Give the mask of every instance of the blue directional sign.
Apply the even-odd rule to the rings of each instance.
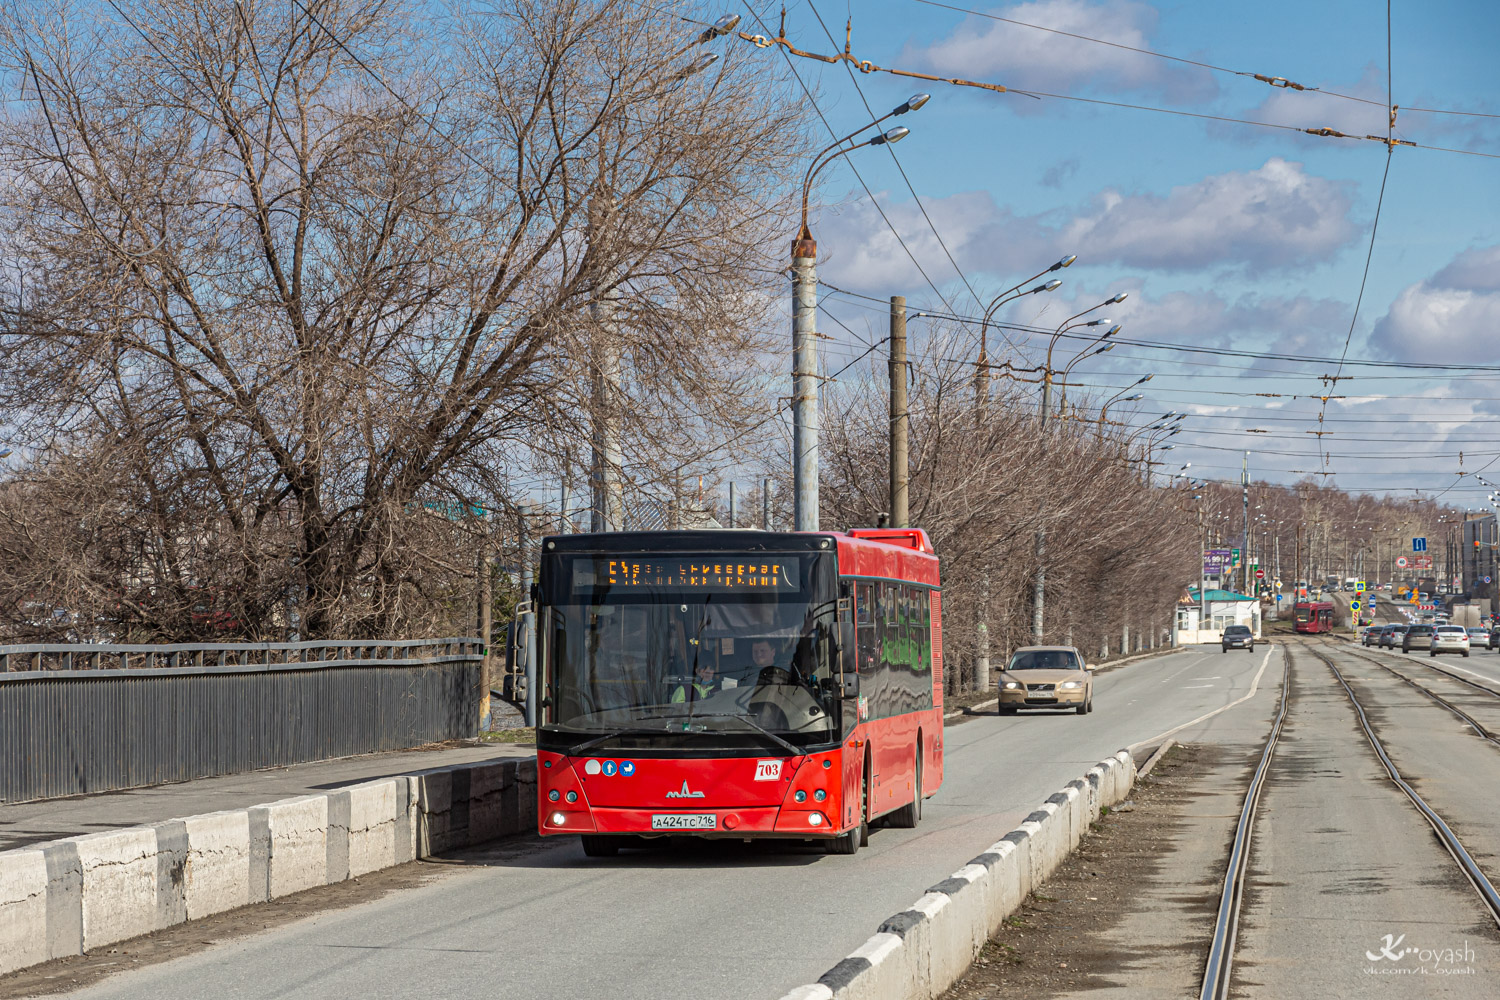
[[[1413,548],[1413,552],[1425,552],[1427,549],[1427,539],[1424,537],[1415,537],[1412,542]]]

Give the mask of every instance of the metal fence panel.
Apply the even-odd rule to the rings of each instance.
[[[0,647],[13,670],[0,673],[0,802],[15,802],[152,785],[477,736],[480,709],[481,655],[477,640],[446,639],[362,647],[353,643],[327,650],[335,659],[300,659],[318,644],[220,644],[210,647],[131,647],[131,663],[167,663],[172,652],[183,666],[118,669],[122,647],[76,647],[71,656],[61,647]],[[19,662],[57,664],[53,669],[14,671]],[[226,663],[246,665],[218,667],[221,651]],[[78,669],[60,669],[69,659]],[[91,659],[106,669],[88,669]]]

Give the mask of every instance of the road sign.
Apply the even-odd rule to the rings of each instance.
[[[1356,583],[1356,590],[1362,592],[1368,590],[1366,582],[1367,581],[1361,580]]]
[[[1414,553],[1427,551],[1427,539],[1424,537],[1414,537],[1412,545],[1412,550]]]
[[[1230,566],[1231,549],[1207,549],[1204,553],[1204,574],[1210,576],[1220,575]]]
[[[1265,574],[1264,570],[1258,569],[1255,572],[1255,577],[1259,580],[1265,578]]]
[[[1241,563],[1241,550],[1238,548],[1233,548],[1230,550],[1232,559],[1232,566],[1237,568]]]
[[[1432,556],[1428,555],[1422,555],[1414,557],[1414,566],[1418,569],[1425,569],[1429,570],[1433,568],[1434,564],[1434,560]]]
[[[1361,602],[1357,600],[1353,600],[1351,603],[1351,610],[1356,611],[1360,610],[1362,606]]]
[[[1487,575],[1482,578],[1484,583],[1488,584],[1492,582],[1492,576]]]
[[[1285,595],[1278,593],[1275,595],[1275,599],[1278,604],[1283,601]]]

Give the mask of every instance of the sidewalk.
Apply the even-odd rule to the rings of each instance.
[[[236,809],[401,774],[492,759],[534,756],[531,745],[475,744],[432,750],[410,750],[357,756],[152,787],[16,804],[0,804],[0,852],[56,839],[225,810]]]

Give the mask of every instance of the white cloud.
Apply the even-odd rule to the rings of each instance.
[[[922,48],[909,48],[903,57],[939,74],[1001,83],[1013,89],[1072,92],[1088,85],[1147,92],[1180,101],[1205,100],[1217,95],[1217,84],[1209,72],[1119,48],[986,18],[968,17],[944,39]],[[988,9],[988,13],[1014,21],[1110,41],[1137,48],[1150,48],[1158,17],[1155,7],[1129,0],[1038,0],[1032,2]],[[1024,99],[1013,104],[1017,111],[1026,111]]]
[[[1467,250],[1430,278],[1407,287],[1400,293],[1372,331],[1371,343],[1377,350],[1398,360],[1456,363],[1493,363],[1500,338],[1500,245]]]
[[[1162,195],[1104,190],[1076,214],[1050,210],[1027,216],[996,205],[990,192],[969,192],[923,202],[951,252],[968,274],[1004,276],[1034,271],[1065,254],[1077,253],[1086,265],[1107,264],[1166,271],[1198,271],[1227,267],[1253,274],[1298,268],[1326,259],[1357,236],[1348,184],[1308,175],[1299,164],[1273,157],[1257,170],[1214,175]],[[816,231],[824,248],[829,280],[866,290],[921,286],[922,278],[873,206],[864,199],[823,214]],[[878,196],[889,218],[934,281],[941,285],[956,277],[914,202],[892,202],[883,194]]]

